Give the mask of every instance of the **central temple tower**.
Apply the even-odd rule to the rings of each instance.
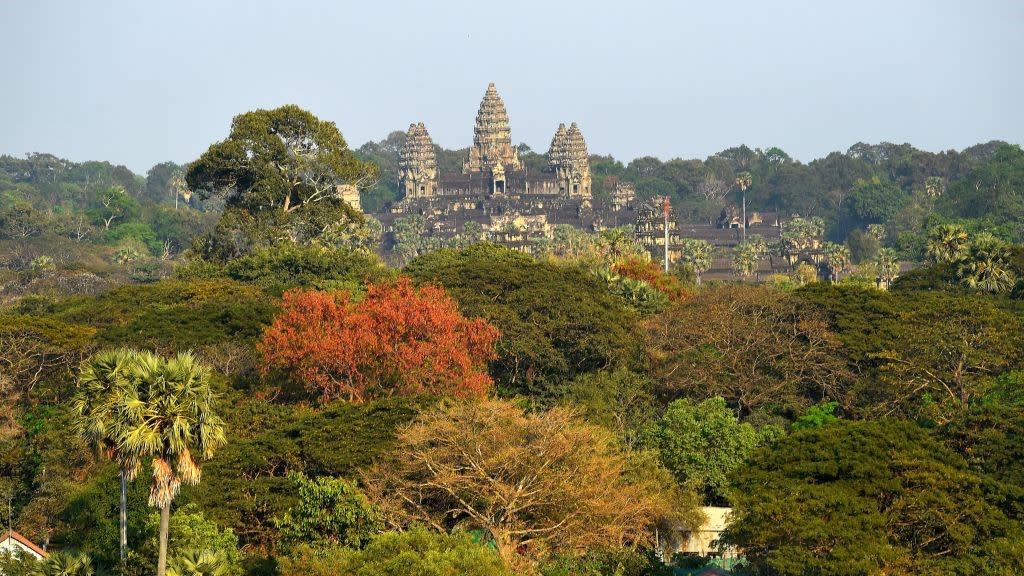
[[[522,164],[518,156],[518,151],[512,144],[508,115],[504,104],[493,83],[489,83],[476,117],[472,149],[470,149],[469,158],[464,164],[462,173],[467,174],[491,172],[498,164],[506,171],[517,171],[522,169]]]

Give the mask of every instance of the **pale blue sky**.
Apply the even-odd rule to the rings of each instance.
[[[476,110],[488,82],[495,81],[509,111],[514,139],[545,152],[558,122],[578,121],[592,153],[610,153],[625,161],[638,156],[701,158],[732,145],[779,146],[804,161],[862,142],[908,142],[927,150],[958,148],[997,138],[1021,144],[1024,133],[1024,1],[806,1],[646,2],[642,1],[444,2],[259,2],[255,1],[115,2],[0,0],[0,153],[50,152],[76,160],[97,159],[123,163],[139,173],[164,160],[189,161],[227,133],[232,116],[248,110],[293,102],[335,122],[353,147],[422,120],[438,144],[453,148],[469,145]]]

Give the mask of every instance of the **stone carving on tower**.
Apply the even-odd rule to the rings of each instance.
[[[509,121],[505,106],[493,83],[490,83],[478,110],[474,130],[473,145],[470,152],[468,161],[464,163],[463,174],[490,172],[499,162],[508,171],[517,171],[522,169],[522,164],[518,156],[518,151],[512,144]]]
[[[438,177],[436,158],[433,142],[423,123],[411,124],[407,132],[405,142],[400,150],[399,159],[399,172],[400,186],[404,193],[405,198],[433,197],[436,192]]]

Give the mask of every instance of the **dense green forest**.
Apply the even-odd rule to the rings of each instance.
[[[634,182],[640,195],[671,194],[697,222],[718,215],[737,172],[751,172],[750,206],[824,219],[827,236],[857,252],[867,242],[922,264],[881,290],[856,275],[773,283],[698,281],[693,265],[664,272],[621,230],[563,238],[536,257],[476,240],[414,256],[403,268],[385,266],[366,218],[323,190],[339,181],[364,183],[364,208],[375,209],[391,198],[399,134],[352,151],[334,125],[290,106],[238,116],[227,137],[188,165],[159,164],[142,177],[105,162],[72,163],[47,155],[0,159],[0,393],[0,491],[9,503],[12,527],[54,552],[41,566],[0,557],[0,569],[9,574],[167,573],[177,575],[423,574],[668,575],[715,561],[666,553],[666,536],[701,526],[703,506],[730,506],[734,517],[722,540],[746,558],[734,572],[764,575],[851,574],[1024,574],[1024,151],[999,142],[937,155],[898,145],[858,146],[803,165],[777,149],[732,148],[704,161],[591,158],[598,190],[607,193],[617,180]],[[459,152],[440,151],[439,165],[460,163]],[[293,141],[318,154],[293,154]],[[542,157],[522,150],[527,164]]]
[[[191,247],[193,238],[211,228],[219,218],[219,208],[215,203],[201,202],[181,185],[182,168],[171,162],[156,165],[142,178],[124,167],[104,162],[75,163],[47,154],[30,154],[24,159],[0,155],[0,280],[4,297],[40,292],[75,294],[95,293],[124,282],[146,282],[168,277],[172,269],[172,261]]]

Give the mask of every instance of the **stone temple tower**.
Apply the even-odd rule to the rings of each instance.
[[[553,138],[548,152],[549,160],[549,169],[554,171],[559,182],[559,188],[571,197],[582,198],[586,200],[591,200],[591,175],[589,167],[589,157],[585,141],[576,123],[574,121],[567,131],[564,124],[560,124]]]
[[[499,164],[507,171],[522,170],[522,164],[518,156],[518,151],[512,144],[508,115],[504,104],[493,83],[490,83],[478,110],[474,131],[473,143],[468,160],[464,165],[463,172],[467,174],[489,172]]]
[[[436,156],[432,140],[423,123],[410,124],[405,141],[399,153],[399,182],[405,198],[433,197],[436,193],[438,178]]]
[[[566,159],[567,145],[567,131],[564,123],[560,123],[558,128],[552,140],[548,153],[549,161],[549,165],[552,170],[556,170],[563,165]]]

